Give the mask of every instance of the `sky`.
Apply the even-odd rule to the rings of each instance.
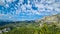
[[[28,20],[36,20],[42,18],[46,16],[54,15],[60,13],[60,0],[0,0],[0,19],[3,20],[10,20],[15,21]]]

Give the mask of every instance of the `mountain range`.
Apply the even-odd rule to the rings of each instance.
[[[1,20],[0,21],[0,26],[8,24],[13,24],[22,23],[26,24],[24,23],[45,23],[49,24],[54,23],[60,23],[60,14],[56,14],[56,15],[47,16],[37,20],[33,20],[29,21],[28,20],[22,21],[13,21],[5,20],[7,21]]]

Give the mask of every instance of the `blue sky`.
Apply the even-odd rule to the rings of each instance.
[[[42,18],[45,16],[55,15],[56,14],[60,13],[60,0],[0,0],[0,19],[5,20],[11,20],[15,21],[28,20],[34,20]]]

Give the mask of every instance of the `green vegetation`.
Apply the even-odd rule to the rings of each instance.
[[[60,27],[59,27],[55,24],[51,24],[49,25],[45,23],[43,24],[41,25],[43,26],[33,27],[31,26],[33,25],[26,27],[21,26],[23,27],[16,27],[11,30],[8,32],[3,32],[3,34],[60,34]]]
[[[0,27],[0,31],[1,30],[5,28],[9,28],[11,29],[7,32],[3,32],[2,34],[60,34],[60,15],[59,14],[52,16],[48,16],[40,20],[32,21],[23,21],[18,23],[18,22],[13,23],[15,24],[8,24],[4,26]]]

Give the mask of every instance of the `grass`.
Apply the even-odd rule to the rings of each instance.
[[[17,28],[17,27],[12,29],[11,31],[7,32],[3,32],[3,34],[60,34],[60,27],[59,27],[55,24],[51,24],[49,25],[45,23],[43,24],[41,25],[43,26],[34,27],[36,26],[30,26],[26,27],[24,26]]]

